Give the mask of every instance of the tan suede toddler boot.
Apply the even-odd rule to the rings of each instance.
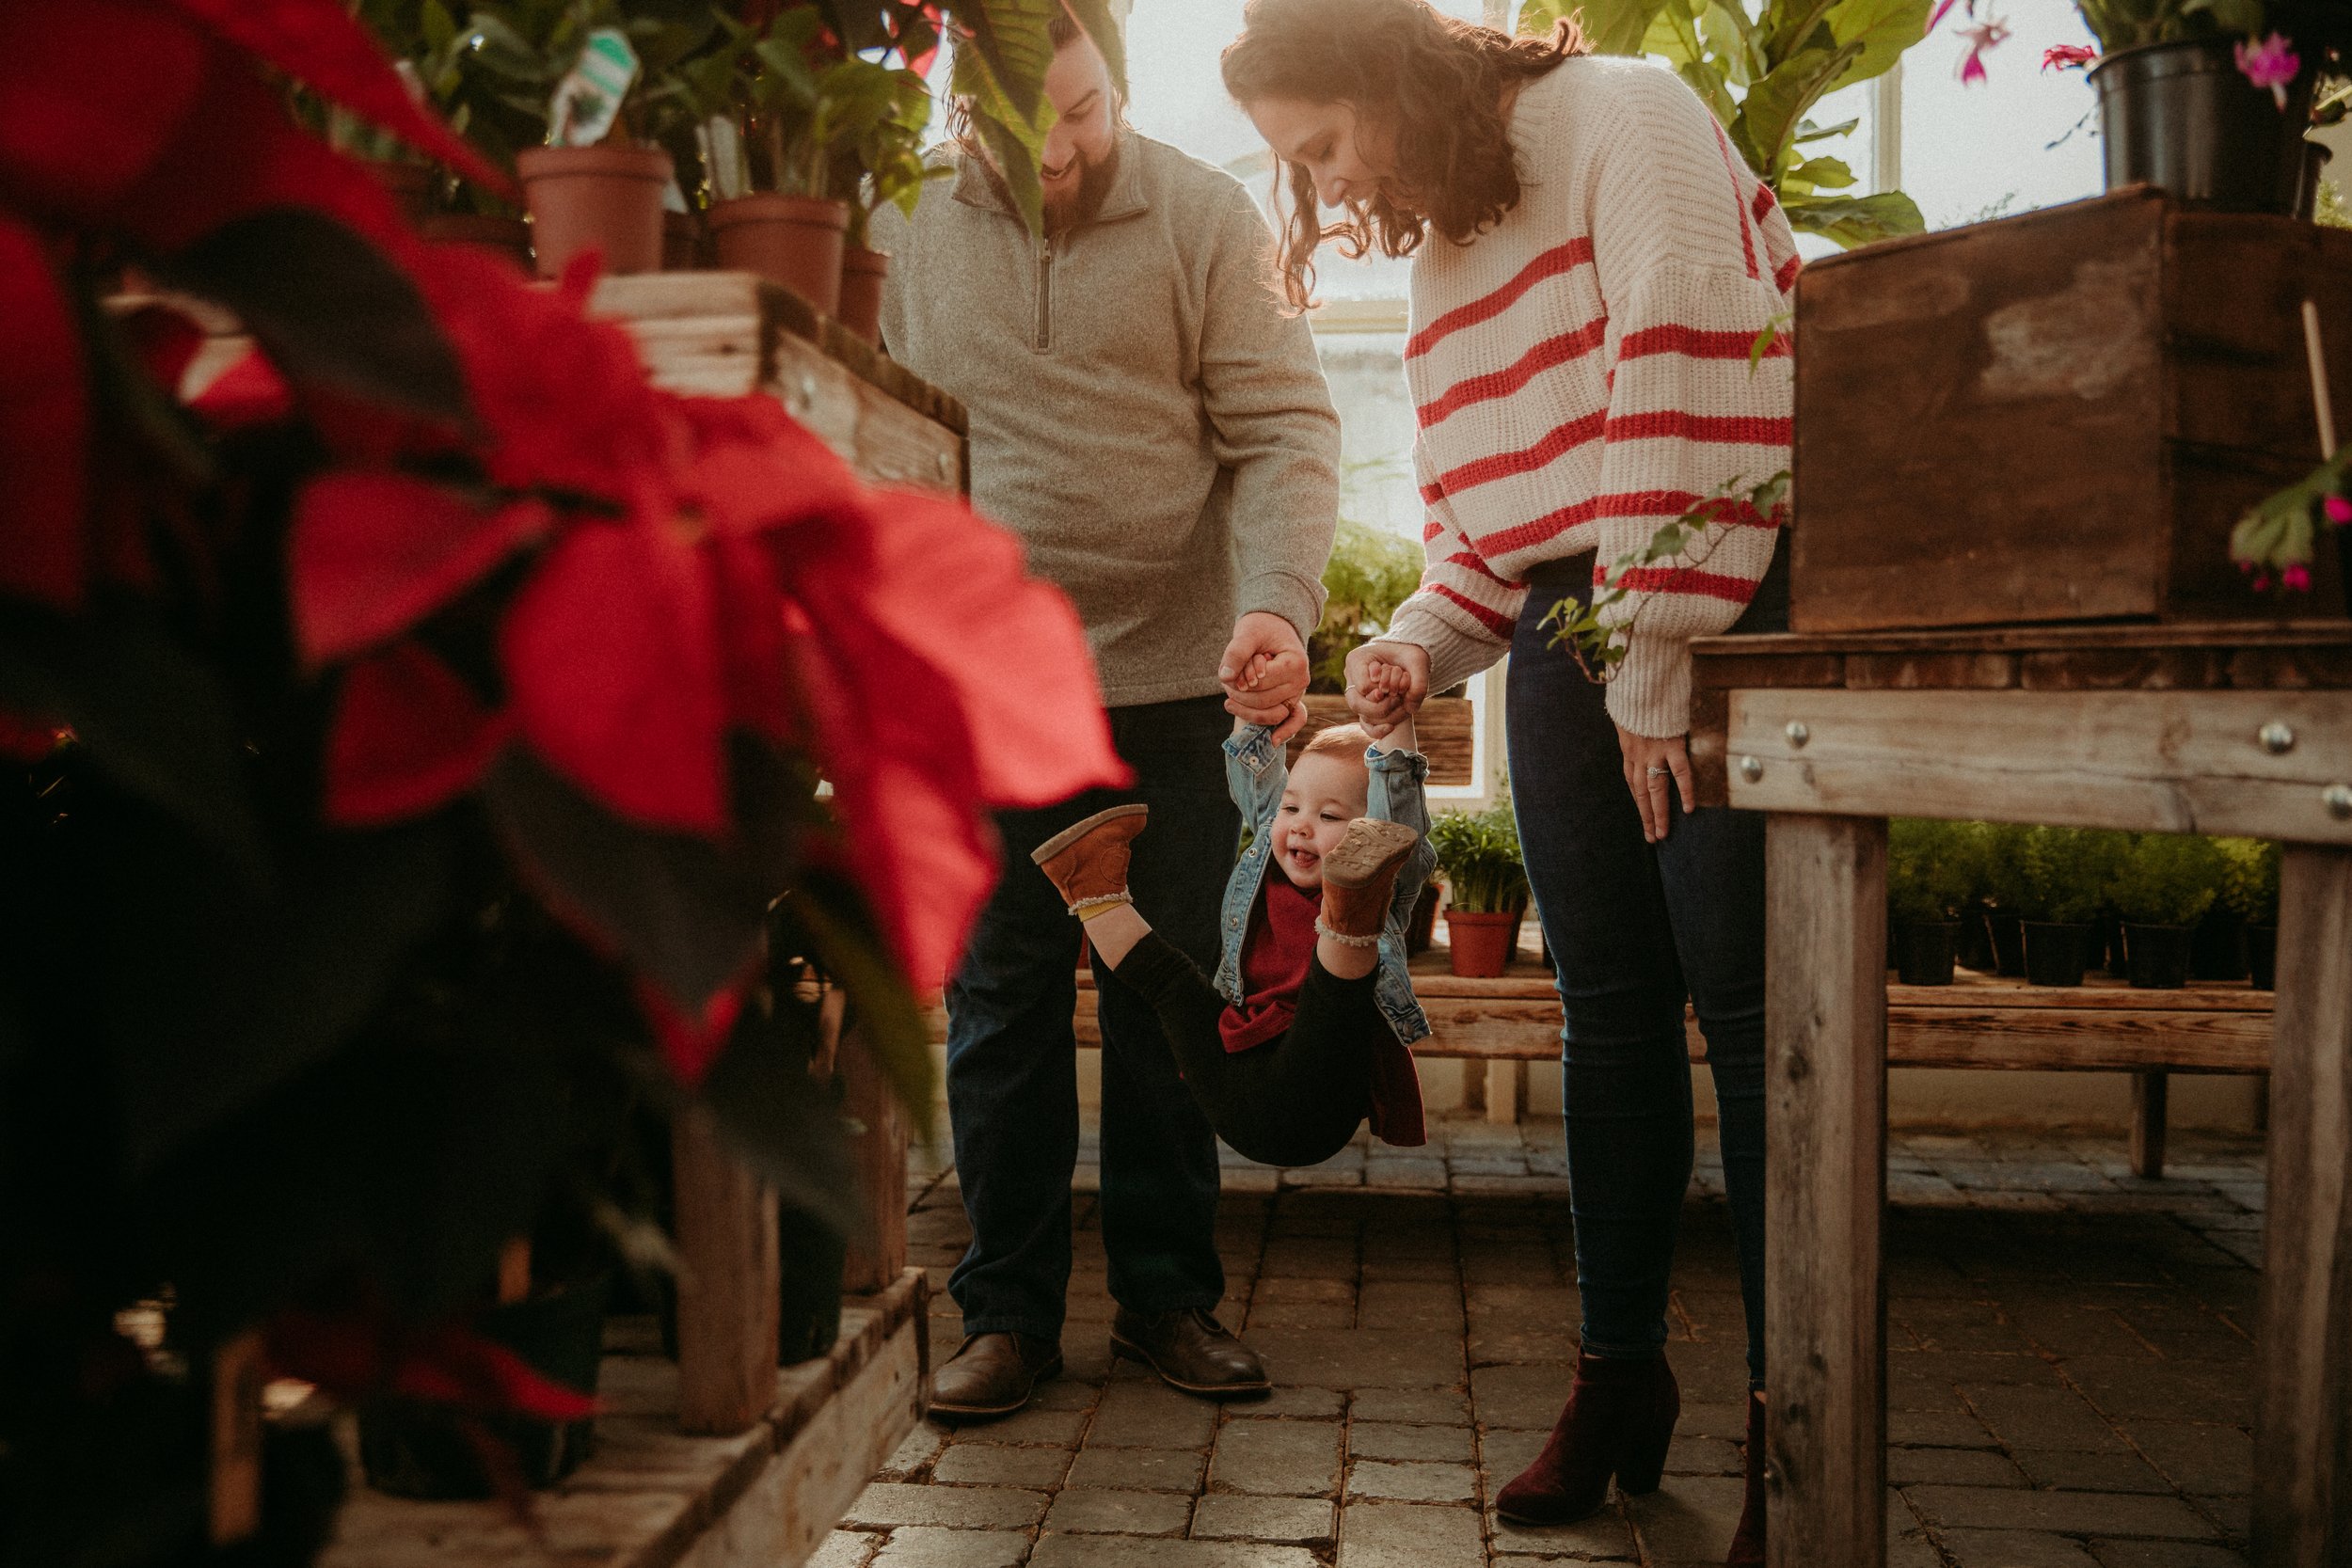
[[[1132,902],[1127,888],[1132,842],[1146,828],[1149,806],[1139,803],[1114,807],[1088,817],[1041,844],[1030,856],[1058,891],[1072,913],[1081,916],[1108,905]]]
[[[1324,861],[1322,907],[1318,927],[1324,933],[1353,944],[1373,945],[1381,934],[1392,898],[1397,874],[1421,836],[1411,828],[1389,821],[1359,816],[1350,823],[1343,839]]]

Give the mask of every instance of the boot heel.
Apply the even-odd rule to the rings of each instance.
[[[1616,1484],[1625,1494],[1635,1496],[1656,1493],[1661,1484],[1664,1465],[1672,1440],[1673,1431],[1671,1422],[1661,1433],[1637,1433],[1629,1449],[1626,1460],[1615,1470]]]

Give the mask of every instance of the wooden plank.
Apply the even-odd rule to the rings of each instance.
[[[1768,1226],[1781,1241],[1768,1256],[1770,1561],[1773,1568],[1883,1568],[1885,1561],[1884,1294],[1881,1239],[1885,1197],[1885,927],[1886,829],[1883,820],[1775,814],[1767,826],[1769,929],[1772,932],[1767,986]]]
[[[1444,785],[1468,785],[1474,783],[1474,707],[1468,698],[1432,698],[1423,704],[1415,720],[1415,742],[1430,764],[1429,784]],[[1295,763],[1309,739],[1325,728],[1356,721],[1343,695],[1316,692],[1308,694],[1309,720],[1289,744],[1288,758]]]
[[[678,1113],[673,1120],[675,1217],[681,1264],[678,1280],[679,1426],[690,1433],[730,1434],[746,1431],[761,1418],[776,1394],[780,1323],[780,1257],[776,1196],[743,1164],[723,1149],[709,1110],[696,1104]]]
[[[2268,1189],[2251,1526],[2255,1568],[2336,1568],[2352,1560],[2352,850],[2289,846],[2281,868],[2278,1025],[2270,1102]]]
[[[1750,691],[1732,694],[1729,722],[1732,804],[1747,809],[1864,816],[1970,816],[1988,819],[2159,832],[2235,834],[2299,842],[2352,844],[2352,818],[2337,818],[2324,803],[2327,787],[2352,779],[2352,708],[2329,693],[2216,691],[2026,692]],[[2289,725],[2296,738],[2285,754],[2272,754],[2256,737],[2274,721]]]
[[[871,1293],[894,1284],[907,1266],[907,1167],[908,1130],[904,1111],[860,1033],[853,1027],[845,1033],[838,1059],[845,1089],[843,1112],[851,1123],[850,1151],[866,1225],[866,1234],[852,1238],[844,1267],[844,1289],[854,1294]]]
[[[1904,652],[1853,654],[1843,658],[1847,687],[1857,689],[2004,689],[2019,685],[2018,656],[2004,652]]]
[[[1820,660],[1858,655],[1966,652],[2099,651],[2125,648],[2211,647],[2236,650],[2352,652],[2352,626],[2340,617],[2278,622],[2234,621],[2063,624],[1865,632],[1740,634],[1693,639],[1694,682],[1702,686],[1820,686]],[[1736,670],[1739,679],[1718,678],[1717,669]]]
[[[2118,648],[2046,650],[2020,654],[2018,685],[2026,690],[2052,691],[2141,689],[2220,689],[2229,686],[2229,651],[2208,647]]]
[[[251,1329],[230,1336],[215,1348],[211,1357],[208,1520],[209,1541],[217,1547],[247,1540],[260,1527],[262,1514],[262,1398],[265,1355],[262,1331]]]
[[[2130,1137],[2130,1160],[2135,1176],[2146,1180],[2160,1180],[2164,1171],[2168,1128],[2169,1077],[2164,1071],[2142,1071],[2132,1073],[2132,1124]]]

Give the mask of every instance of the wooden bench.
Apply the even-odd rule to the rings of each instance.
[[[2133,1075],[2132,1162],[2137,1174],[2153,1179],[2163,1173],[2169,1073],[2261,1074],[2269,1067],[2271,996],[2241,982],[2167,990],[2134,990],[2119,980],[2097,978],[2078,988],[2044,988],[1963,970],[1950,988],[1888,984],[1888,1063],[1891,1067],[2128,1072]],[[1491,1122],[1513,1123],[1524,1113],[1528,1062],[1559,1060],[1562,1014],[1551,978],[1529,939],[1505,974],[1492,979],[1453,976],[1441,931],[1438,944],[1412,963],[1416,990],[1433,1030],[1413,1051],[1418,1059],[1485,1061],[1486,1075],[1467,1085]],[[1081,1048],[1099,1048],[1091,971],[1081,968],[1074,1026]],[[1704,1040],[1693,1018],[1686,1023],[1691,1061],[1704,1060]],[[930,1021],[935,1043],[946,1041],[946,1009],[934,1006]]]

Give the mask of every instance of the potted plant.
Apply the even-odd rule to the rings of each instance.
[[[2221,899],[2243,924],[2251,987],[2262,991],[2275,990],[2277,934],[2280,890],[2280,846],[2276,842],[2229,838],[2216,841],[2226,863]]]
[[[1506,800],[1480,813],[1451,811],[1440,814],[1432,821],[1429,842],[1448,882],[1449,897],[1445,911],[1453,974],[1465,977],[1494,977],[1505,973],[1531,895],[1511,805]]]
[[[2217,898],[2224,878],[2224,860],[2211,840],[2194,835],[2147,833],[2138,837],[2121,859],[2109,893],[2123,924],[2127,974],[2131,986],[2144,989],[2178,989],[2188,982],[2191,930]]]
[[[1954,977],[1961,884],[1962,824],[1901,817],[1890,823],[1887,877],[1892,964],[1903,985],[1948,986]]]
[[[880,309],[890,257],[869,246],[871,213],[891,203],[912,217],[926,181],[949,174],[949,165],[926,163],[924,151],[932,102],[927,83],[912,70],[889,69],[858,60],[859,71],[844,85],[842,111],[836,116],[831,188],[849,202],[836,320],[848,330],[870,343],[879,343]]]
[[[2026,831],[2018,848],[2022,902],[2019,909],[2026,979],[2036,986],[2078,987],[2093,962],[2097,917],[2104,911],[2116,867],[2127,847],[2114,834],[2081,829],[2037,827]]]
[[[2026,971],[2022,919],[2034,895],[2026,873],[2026,844],[2030,829],[2014,823],[1987,824],[1980,832],[1978,852],[1981,862],[1979,883],[1996,974],[2006,977],[2022,977]]]
[[[2044,65],[2087,67],[2098,99],[2106,189],[2152,182],[2184,202],[2223,210],[2294,214],[2301,202],[2312,169],[2304,136],[2312,124],[2318,69],[2328,52],[2352,47],[2352,13],[2334,0],[2076,0],[2076,8],[2098,48],[2065,46],[2048,52]],[[1935,17],[1964,9],[1970,50],[1963,75],[1982,79],[1981,55],[2008,34],[1986,0],[1941,0]]]

